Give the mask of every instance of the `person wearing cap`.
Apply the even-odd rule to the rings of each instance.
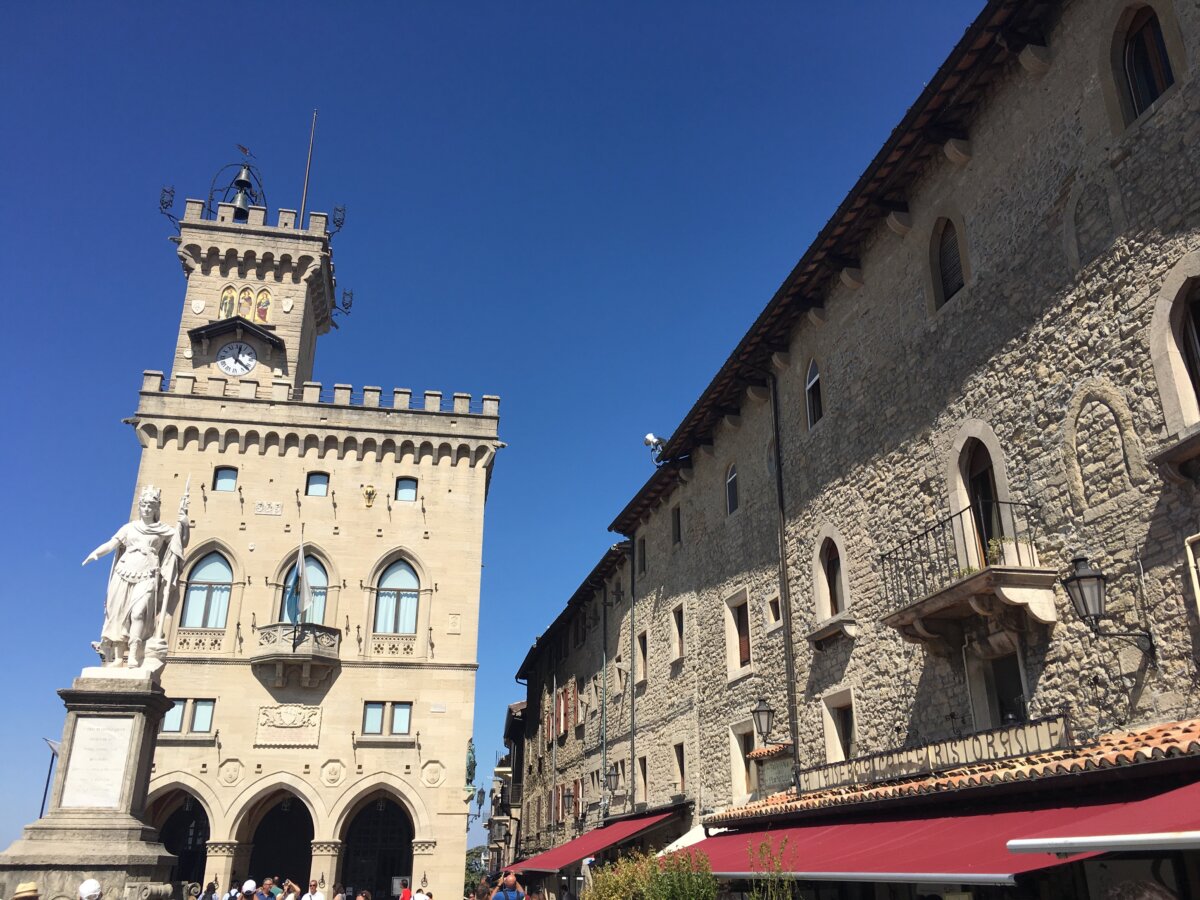
[[[101,900],[102,894],[102,887],[96,879],[87,879],[80,884],[78,890],[78,895],[81,900]]]
[[[252,878],[243,883],[241,893],[243,900],[255,900],[258,886]]]
[[[18,884],[12,900],[38,900],[39,896],[39,890],[36,882],[24,882]]]

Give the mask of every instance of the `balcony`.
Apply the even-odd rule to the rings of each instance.
[[[257,628],[257,646],[251,658],[252,666],[268,675],[276,688],[285,687],[291,672],[298,673],[300,687],[314,688],[340,666],[340,629],[308,623],[293,624],[284,622]]]
[[[971,619],[987,621],[989,634],[1000,644],[1009,643],[1013,632],[1023,629],[1023,623],[1013,620],[1021,615],[1038,624],[1052,626],[1057,620],[1053,589],[1059,572],[1041,564],[1037,551],[1036,506],[1005,501],[977,502],[896,546],[881,557],[887,613],[883,623],[896,628],[907,641],[924,644],[937,653],[955,652],[962,645],[964,628]]]

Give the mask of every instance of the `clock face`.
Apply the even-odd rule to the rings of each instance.
[[[220,348],[217,355],[217,364],[223,373],[233,376],[244,376],[254,369],[257,363],[257,355],[253,347],[244,341],[233,341]]]

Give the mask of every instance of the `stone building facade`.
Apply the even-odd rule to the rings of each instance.
[[[606,757],[642,777],[632,801],[653,810],[684,802],[683,823],[788,785],[797,770],[1063,714],[1078,735],[1197,716],[1197,549],[1200,545],[1200,343],[1200,88],[1200,6],[1175,0],[1090,0],[1019,4],[990,1],[660,452],[659,466],[610,527],[628,540],[630,557],[601,580],[623,582],[625,599],[610,610],[607,647],[594,626],[575,644],[576,621],[595,622],[579,591],[531,651],[520,671],[529,679],[524,813],[530,852],[561,843],[573,830],[537,828],[547,793],[590,778]],[[1153,642],[1098,635],[1076,614],[1060,582],[1081,550],[1107,577],[1109,631],[1147,632]],[[556,731],[543,711],[558,684],[590,684],[596,675],[609,689],[607,742],[589,709],[579,730]],[[761,698],[776,714],[768,748],[755,733],[750,711]],[[617,654],[638,666],[633,691],[619,682]],[[1153,58],[1131,75],[1128,62],[1135,37]],[[629,702],[635,704],[634,751],[629,750]],[[755,765],[749,758],[785,757],[784,766]]]
[[[331,391],[311,380],[316,339],[329,330],[335,310],[332,254],[325,214],[313,213],[303,227],[287,209],[269,226],[264,208],[252,207],[242,220],[227,203],[208,216],[201,201],[188,201],[176,245],[187,281],[172,375],[146,372],[132,426],[143,450],[134,497],[151,483],[163,490],[163,516],[171,516],[189,479],[191,531],[179,601],[166,630],[171,654],[161,684],[176,706],[165,718],[154,761],[148,809],[168,848],[178,855],[177,879],[205,883],[283,875],[300,883],[317,878],[328,897],[337,881],[387,895],[395,875],[444,890],[458,890],[465,856],[467,744],[472,731],[484,505],[497,442],[498,399],[362,388],[337,383]],[[312,599],[306,607],[297,573],[301,558]]]

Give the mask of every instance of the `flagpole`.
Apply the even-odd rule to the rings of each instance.
[[[55,760],[57,759],[58,754],[57,743],[43,737],[51,750],[51,756],[46,778],[41,806],[40,818],[45,815],[46,805]]]
[[[304,230],[304,217],[309,181],[317,115],[317,109],[314,109],[310,134],[310,140],[308,150],[300,210],[298,224],[300,229]]]

